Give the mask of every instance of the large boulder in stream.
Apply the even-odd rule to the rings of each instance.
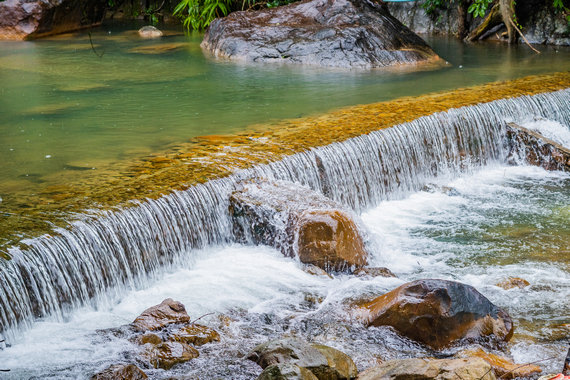
[[[19,40],[39,37],[76,30],[100,24],[104,16],[106,6],[106,2],[97,0],[6,0],[0,2],[0,39],[10,39]]]
[[[354,216],[340,205],[328,198],[306,187],[283,181],[244,183],[230,197],[230,212],[232,216],[236,241],[273,246],[278,248],[288,257],[298,256],[301,262],[318,266],[327,271],[352,271],[367,264],[367,255],[361,235]]]
[[[296,378],[299,379],[311,379],[311,376],[305,373],[304,370],[309,370],[316,378],[321,380],[352,379],[356,377],[357,373],[357,367],[349,356],[340,351],[328,346],[317,344],[310,344],[298,338],[291,337],[274,340],[267,342],[256,347],[248,354],[248,358],[267,370],[261,378],[270,379]],[[277,375],[285,373],[290,373],[289,377],[280,377]],[[291,377],[298,373],[300,377]]]
[[[391,326],[401,334],[436,349],[442,348],[463,339],[507,341],[511,338],[514,328],[512,320],[506,312],[492,303],[472,286],[452,281],[433,279],[426,279],[407,283],[363,305],[364,317],[369,326]]]
[[[247,11],[235,12],[224,18],[214,20],[210,25],[201,46],[217,57],[248,62],[270,62],[291,63],[335,67],[346,67],[371,68],[441,60],[430,47],[418,36],[389,14],[388,10],[382,3],[369,0],[306,0],[294,4],[252,12]]]

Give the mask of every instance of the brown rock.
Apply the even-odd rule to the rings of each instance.
[[[518,377],[522,377],[524,378],[531,377],[538,374],[542,371],[540,367],[531,364],[525,365],[513,363],[506,358],[486,352],[481,349],[471,350],[462,352],[462,356],[469,357],[477,357],[482,359],[491,365],[496,375],[503,379],[514,379]]]
[[[315,265],[326,270],[341,271],[355,267],[357,268],[366,265],[367,256],[362,239],[355,224],[346,213],[338,210],[314,210],[304,212],[299,221],[298,255],[301,262]]]
[[[404,359],[388,361],[364,371],[358,376],[358,380],[459,380],[495,380],[496,378],[490,365],[480,358],[458,359],[415,359]]]
[[[394,273],[387,268],[383,267],[365,267],[363,268],[359,268],[354,271],[354,275],[361,277],[367,276],[374,277],[397,277]]]
[[[510,289],[515,288],[519,288],[521,289],[531,285],[530,284],[529,282],[521,278],[515,277],[510,277],[500,282],[495,285],[497,286],[507,290]]]
[[[140,369],[136,366],[132,364],[127,365],[113,365],[103,371],[92,376],[90,380],[143,380],[148,378],[146,374]]]
[[[201,325],[197,324],[193,324],[186,326],[175,332],[173,334],[170,339],[178,342],[182,342],[187,344],[191,344],[195,346],[199,346],[215,341],[220,341],[220,336],[218,332],[206,326]]]
[[[76,30],[98,24],[102,21],[105,10],[105,3],[97,0],[6,0],[0,2],[0,39],[10,39],[19,40],[33,38]]]
[[[137,340],[138,344],[142,345],[147,344],[149,343],[154,345],[162,343],[162,339],[157,335],[152,333],[147,333],[140,336]]]
[[[431,280],[419,280],[407,283],[363,305],[363,314],[369,325],[377,326],[386,325],[391,326],[403,335],[437,349],[447,346],[459,340],[467,338],[474,339],[480,339],[486,337],[506,341],[511,338],[514,328],[511,318],[507,313],[493,304],[474,288],[468,285],[452,281]]]
[[[169,369],[176,364],[186,362],[199,356],[199,354],[197,350],[187,344],[178,342],[170,342],[165,342],[149,347],[143,355],[150,363],[155,368]]]
[[[139,331],[158,330],[170,324],[188,322],[190,318],[185,309],[184,305],[169,298],[164,300],[161,304],[149,308],[136,318],[132,324],[135,329]]]

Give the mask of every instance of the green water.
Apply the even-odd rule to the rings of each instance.
[[[201,34],[184,35],[181,29],[168,31],[162,39],[142,40],[136,32],[140,25],[114,25],[83,32],[34,41],[16,42],[0,41],[0,185],[0,230],[14,229],[14,221],[4,223],[1,219],[13,215],[12,211],[34,207],[34,194],[64,185],[74,176],[105,175],[121,170],[127,162],[166,150],[173,145],[197,136],[238,132],[249,125],[318,114],[340,107],[380,101],[537,74],[570,69],[570,48],[539,47],[543,54],[536,55],[526,46],[507,46],[495,43],[464,45],[453,39],[431,38],[427,40],[450,65],[437,70],[409,71],[349,71],[278,65],[247,65],[214,61],[205,57],[199,45]],[[57,211],[57,198],[50,207]]]

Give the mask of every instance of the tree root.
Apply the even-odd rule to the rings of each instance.
[[[503,22],[500,10],[500,6],[497,2],[491,9],[489,13],[482,23],[467,36],[467,41],[474,41],[479,39],[488,30]]]

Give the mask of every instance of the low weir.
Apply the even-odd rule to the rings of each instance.
[[[19,330],[28,326],[37,318],[52,316],[61,320],[71,310],[85,304],[95,305],[127,288],[142,287],[149,276],[160,273],[160,269],[188,259],[191,250],[213,244],[229,243],[233,241],[228,205],[229,195],[240,181],[256,178],[285,180],[303,184],[359,212],[376,205],[383,200],[399,198],[412,191],[416,191],[435,177],[459,174],[492,162],[503,162],[508,152],[504,140],[507,122],[539,117],[570,125],[570,89],[556,92],[499,100],[488,103],[441,112],[390,128],[289,156],[279,161],[249,169],[153,200],[146,200],[118,211],[100,213],[75,222],[68,229],[57,229],[56,233],[24,241],[22,246],[10,248],[11,260],[0,260],[0,331],[8,343],[15,340]]]

